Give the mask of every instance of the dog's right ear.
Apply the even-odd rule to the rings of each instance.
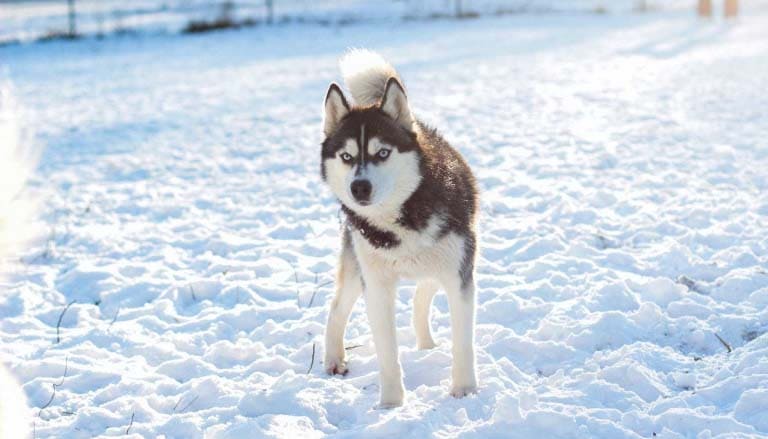
[[[324,105],[324,133],[326,137],[329,137],[335,130],[338,126],[339,122],[351,111],[341,89],[336,83],[331,83],[327,92]]]

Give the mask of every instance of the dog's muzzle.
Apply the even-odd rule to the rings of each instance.
[[[366,205],[370,203],[372,188],[370,181],[363,179],[356,179],[351,184],[351,191],[352,195],[357,202],[362,205]]]

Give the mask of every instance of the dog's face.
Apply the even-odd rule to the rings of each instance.
[[[412,125],[413,121],[402,88],[396,80],[390,79],[380,105],[366,108],[350,108],[339,87],[333,83],[326,95],[324,129],[326,138],[323,143],[322,158],[322,177],[342,203],[359,214],[371,217],[395,212],[418,186],[421,180],[421,154]]]

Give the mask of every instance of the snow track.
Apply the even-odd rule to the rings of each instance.
[[[323,436],[645,438],[768,436],[768,109],[768,49],[764,34],[768,16],[755,14],[735,23],[700,23],[687,16],[525,16],[468,21],[344,27],[338,30],[288,27],[187,37],[139,37],[0,48],[0,53],[45,153],[31,185],[49,193],[44,213],[49,240],[26,252],[0,297],[0,346],[36,410],[36,437],[165,436],[170,438],[309,437]],[[377,365],[362,302],[354,309],[347,335],[351,373],[343,378],[325,376],[321,363],[323,330],[338,245],[338,211],[319,178],[320,108],[328,82],[338,80],[337,59],[349,45],[381,51],[402,72],[415,113],[438,126],[473,166],[482,190],[481,258],[478,264],[478,351],[480,394],[457,401],[449,396],[450,331],[446,297],[437,295],[432,321],[439,347],[417,352],[410,322],[412,284],[401,288],[397,320],[407,395],[406,406],[390,411],[372,410],[378,396]]]

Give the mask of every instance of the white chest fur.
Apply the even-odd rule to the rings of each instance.
[[[374,246],[358,231],[354,231],[352,235],[355,252],[358,257],[369,261],[380,269],[394,272],[399,276],[412,280],[416,280],[439,277],[444,272],[448,270],[453,271],[458,270],[463,256],[465,238],[452,232],[440,236],[440,232],[445,222],[444,218],[436,214],[431,217],[426,228],[419,231],[407,229],[395,223],[386,224],[376,221],[377,226],[395,233],[400,242],[397,246],[386,248],[378,248]]]

